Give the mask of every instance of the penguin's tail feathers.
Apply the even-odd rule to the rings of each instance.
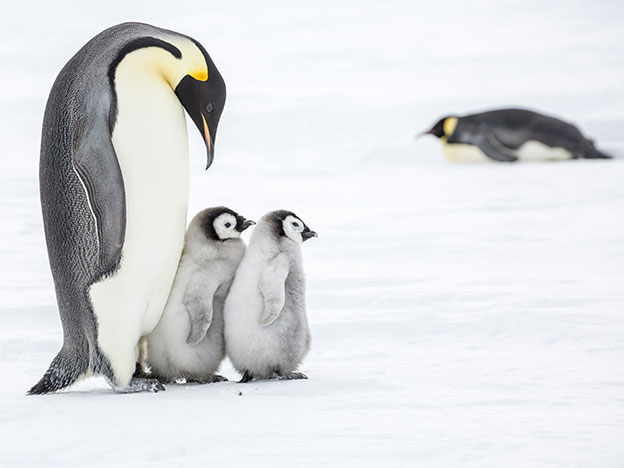
[[[28,391],[28,395],[33,395],[44,394],[57,391],[72,385],[80,376],[88,370],[88,362],[77,353],[63,347],[53,360],[48,369],[40,380]]]
[[[613,159],[613,156],[607,153],[605,153],[596,148],[594,140],[589,139],[585,141],[587,144],[583,152],[581,149],[581,153],[584,153],[584,157],[588,159]]]
[[[613,159],[613,156],[609,154],[603,152],[597,149],[595,149],[595,151],[589,157],[589,158],[596,159]]]

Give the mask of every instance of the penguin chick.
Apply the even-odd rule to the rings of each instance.
[[[441,119],[429,130],[423,133],[434,135],[442,141],[444,154],[451,162],[463,162],[492,160],[502,162],[514,162],[520,160],[563,160],[583,158],[592,159],[610,159],[610,156],[596,149],[593,141],[584,137],[576,126],[553,117],[522,109],[501,109],[463,116],[447,116]]]
[[[262,217],[255,229],[226,300],[224,312],[226,351],[233,365],[243,376],[241,383],[257,379],[304,379],[308,377],[295,371],[310,347],[310,333],[307,320],[305,300],[305,280],[300,246],[305,240],[319,236],[291,211],[279,210],[270,212]]]
[[[179,379],[203,383],[226,380],[222,377],[215,375],[225,355],[223,335],[223,305],[237,268],[245,253],[245,244],[240,237],[242,232],[254,223],[226,207],[216,207],[203,210],[194,217],[189,226],[185,238],[185,244],[172,289],[161,319],[152,333],[144,339],[146,355],[144,364],[150,368],[152,376],[163,382],[172,382]]]

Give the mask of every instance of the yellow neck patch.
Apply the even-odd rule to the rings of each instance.
[[[452,135],[455,130],[457,126],[458,120],[456,117],[449,117],[444,121],[443,126],[443,130],[446,136],[448,137]]]
[[[206,81],[208,78],[207,70],[200,70],[189,73],[190,76],[199,81]]]
[[[189,39],[177,36],[167,36],[166,40],[181,51],[182,59],[176,59],[167,56],[165,61],[160,61],[158,68],[173,90],[175,89],[181,80],[188,75],[199,81],[207,81],[208,77],[208,69],[206,61],[200,49]]]

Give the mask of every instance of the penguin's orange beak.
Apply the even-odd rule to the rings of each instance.
[[[207,159],[206,170],[210,167],[214,158],[214,147],[218,124],[223,108],[225,101],[225,84],[216,70],[207,81],[200,81],[189,75],[185,76],[176,87],[175,93],[183,106],[199,131],[202,135],[207,149]]]
[[[202,113],[203,130],[205,143],[207,150],[207,161],[206,170],[210,167],[214,158],[214,151],[212,141],[212,139],[208,125]]]

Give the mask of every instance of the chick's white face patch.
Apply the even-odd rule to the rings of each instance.
[[[283,221],[283,230],[287,237],[300,244],[303,242],[301,234],[304,229],[304,224],[301,220],[294,216],[288,215]]]
[[[237,220],[232,214],[228,213],[223,213],[214,219],[213,226],[220,240],[224,240],[232,238],[240,238],[241,234],[240,232],[236,230]]]

